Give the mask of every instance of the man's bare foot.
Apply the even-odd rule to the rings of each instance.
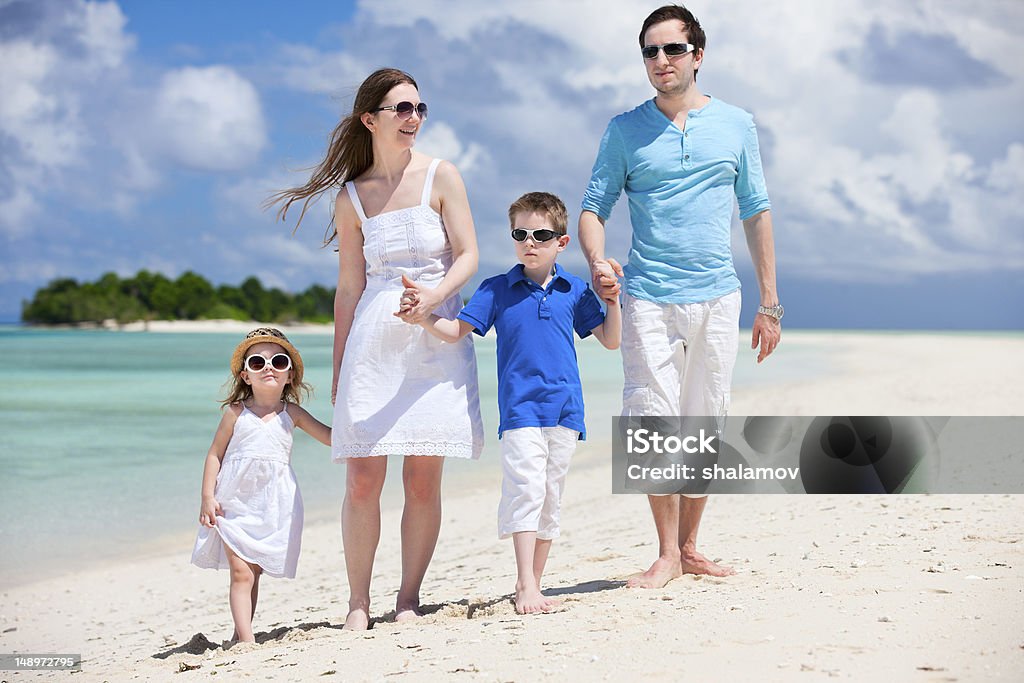
[[[369,620],[368,611],[364,608],[355,608],[350,611],[346,618],[343,628],[345,630],[367,630],[369,627]]]
[[[647,571],[629,578],[626,585],[631,588],[662,588],[672,580],[682,575],[680,562],[659,557]]]
[[[718,564],[712,561],[698,552],[694,551],[682,555],[680,563],[680,569],[683,574],[698,574],[719,577],[731,576],[736,574],[735,570],[730,567]]]
[[[514,601],[517,614],[527,614],[548,612],[560,606],[561,601],[544,596],[537,588],[521,588],[517,586]]]
[[[416,620],[422,616],[419,603],[410,603],[396,604],[395,622],[404,622]]]

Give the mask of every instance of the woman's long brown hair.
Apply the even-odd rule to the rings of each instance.
[[[391,89],[400,84],[407,83],[418,89],[417,82],[408,74],[395,68],[382,68],[374,72],[363,81],[356,94],[351,114],[342,119],[330,135],[326,156],[313,170],[310,178],[304,185],[287,189],[274,194],[264,203],[267,208],[278,203],[283,203],[277,214],[277,220],[285,220],[288,209],[295,202],[302,201],[302,207],[295,230],[299,227],[311,203],[327,190],[340,187],[345,183],[353,180],[370,168],[374,162],[371,134],[361,120],[362,114],[371,112],[378,107]],[[332,221],[329,234],[324,241],[327,246],[338,234]]]

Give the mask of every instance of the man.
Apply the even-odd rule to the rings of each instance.
[[[611,120],[605,132],[584,198],[579,223],[580,243],[591,266],[595,289],[606,299],[618,294],[616,275],[624,277],[622,349],[625,378],[622,415],[643,416],[701,415],[723,418],[728,410],[730,385],[737,351],[740,292],[730,250],[730,227],[735,195],[758,282],[761,303],[753,327],[752,349],[759,346],[758,363],[771,354],[780,341],[782,309],[777,297],[771,215],[752,115],[700,92],[695,81],[704,56],[705,36],[696,18],[684,7],[669,4],[654,11],[644,22],[640,34],[641,54],[656,97]],[[727,576],[735,572],[697,552],[696,537],[707,497],[650,495],[649,500],[659,540],[659,557],[647,571],[629,580],[629,586],[657,588],[685,573]],[[604,253],[604,224],[623,189],[628,194],[633,236],[626,271]]]

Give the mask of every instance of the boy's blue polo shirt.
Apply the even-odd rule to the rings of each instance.
[[[485,280],[457,317],[472,325],[477,334],[483,337],[492,326],[496,329],[499,416],[499,438],[505,430],[527,427],[563,426],[580,432],[580,440],[585,438],[583,396],[572,332],[585,339],[605,318],[599,300],[586,282],[568,273],[556,263],[554,275],[545,289],[525,276],[523,264],[518,264],[506,273]]]

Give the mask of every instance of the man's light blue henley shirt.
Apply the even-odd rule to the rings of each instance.
[[[770,209],[753,118],[748,112],[713,98],[702,108],[690,111],[683,131],[658,109],[653,99],[611,119],[603,137],[581,207],[607,220],[623,189],[628,197],[633,236],[625,272],[627,293],[637,298],[662,303],[698,303],[720,297],[741,287],[732,262],[730,232],[734,195],[738,201],[741,220]]]

